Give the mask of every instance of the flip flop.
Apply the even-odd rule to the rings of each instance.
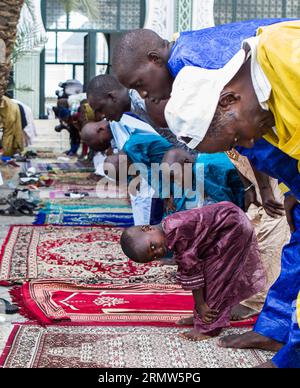
[[[10,303],[4,299],[0,298],[0,314],[4,314],[11,315],[18,313],[19,309],[18,306],[15,305]]]

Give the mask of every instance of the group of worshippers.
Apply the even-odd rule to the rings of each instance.
[[[276,352],[275,358],[259,367],[300,368],[300,137],[299,127],[300,113],[300,52],[299,48],[300,24],[298,20],[268,19],[235,23],[197,31],[181,33],[175,42],[168,42],[151,30],[142,29],[126,33],[116,45],[113,57],[113,75],[98,76],[90,82],[87,92],[88,102],[94,112],[94,120],[85,125],[81,134],[83,141],[96,151],[95,162],[98,172],[121,185],[120,170],[126,165],[128,172],[135,163],[141,163],[148,168],[154,163],[190,165],[196,177],[198,166],[204,166],[204,191],[192,199],[185,191],[180,199],[175,196],[176,190],[182,186],[185,177],[173,175],[171,181],[171,194],[168,198],[163,195],[164,184],[159,181],[155,186],[147,173],[140,173],[139,190],[130,194],[135,215],[135,226],[124,231],[121,240],[122,251],[132,260],[143,263],[159,260],[178,265],[177,279],[184,289],[192,291],[195,303],[194,316],[179,323],[193,326],[193,330],[182,334],[185,339],[199,341],[220,335],[223,328],[228,327],[231,320],[240,320],[259,314],[254,330],[241,335],[219,338],[219,346],[227,348],[253,348]],[[149,195],[142,195],[144,189]]]
[[[2,135],[1,146],[3,150],[3,156],[11,157],[17,154],[22,153],[27,146],[31,145],[37,134],[32,110],[25,104],[17,100],[12,99],[6,96],[3,96],[0,102],[0,129],[2,129]]]

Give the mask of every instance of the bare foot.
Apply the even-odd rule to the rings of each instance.
[[[233,307],[231,311],[231,320],[234,321],[241,321],[252,318],[253,316],[257,315],[257,312],[245,306],[241,305],[236,305],[238,306]]]
[[[284,344],[278,342],[267,337],[265,337],[253,331],[240,335],[235,335],[229,336],[222,338],[218,341],[218,345],[224,348],[247,349],[257,349],[275,352],[281,350]]]
[[[277,369],[276,365],[272,363],[274,362],[271,361],[269,361],[256,367],[253,369]]]
[[[194,324],[194,317],[192,316],[189,317],[180,319],[177,323],[177,325],[182,326],[193,326]]]
[[[212,333],[206,334],[206,335],[201,333],[194,329],[192,330],[184,333],[180,333],[179,336],[184,339],[187,340],[194,342],[197,342],[206,340],[210,339],[214,336],[218,336],[216,335],[220,334],[221,330],[217,330]]]

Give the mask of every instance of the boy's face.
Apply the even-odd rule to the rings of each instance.
[[[133,71],[129,71],[124,74],[118,75],[120,82],[124,85],[129,89],[136,89],[143,99],[147,98],[151,100],[156,103],[158,103],[162,100],[169,99],[172,91],[173,79],[171,75],[168,70],[167,66],[164,64],[153,63],[153,62],[149,60]]]
[[[137,233],[137,239],[141,252],[141,256],[147,258],[146,262],[158,260],[167,256],[167,249],[164,234],[159,228],[150,226],[144,226],[140,227]]]
[[[105,119],[109,121],[114,121],[119,122],[125,112],[130,111],[130,102],[129,98],[128,93],[123,93],[116,91],[114,91],[108,95],[107,98],[98,98],[91,95],[88,98],[89,104],[94,111],[95,112],[96,120],[101,120]]]

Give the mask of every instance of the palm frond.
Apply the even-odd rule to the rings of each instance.
[[[25,0],[24,2],[24,6],[27,7],[28,10],[33,20],[35,19],[35,4],[34,0]]]
[[[18,32],[14,48],[12,54],[11,59],[13,64],[15,64],[17,60],[25,54],[39,47],[44,46],[48,39],[43,35],[40,34],[40,26],[32,24],[32,22],[28,21],[24,21],[18,28]]]
[[[64,8],[66,13],[69,14],[72,12],[80,11],[87,15],[88,19],[90,20],[94,20],[98,18],[99,16],[99,4],[97,0],[59,0],[61,4],[62,4]]]
[[[87,15],[90,20],[95,20],[98,18],[100,13],[99,4],[97,1],[98,0],[78,0],[78,5],[81,9],[85,11]]]

